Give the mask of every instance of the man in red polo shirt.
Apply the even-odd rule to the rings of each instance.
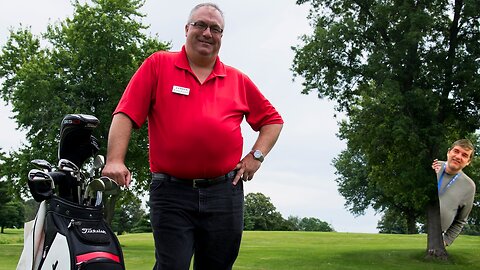
[[[281,116],[246,75],[232,67],[223,64],[218,57],[224,25],[223,13],[214,3],[198,4],[192,10],[185,28],[186,42],[180,52],[158,52],[147,58],[131,79],[114,113],[109,135],[107,159],[103,174],[112,178],[119,184],[129,186],[131,175],[124,162],[132,128],[139,128],[148,118],[150,168],[152,172],[152,180],[150,188],[150,212],[155,244],[156,263],[154,269],[189,269],[190,261],[194,253],[194,269],[231,269],[238,254],[243,227],[243,181],[251,180],[263,161],[274,145],[280,133],[283,123]],[[250,152],[242,157],[243,141],[240,125],[244,118],[253,130],[260,132]]]

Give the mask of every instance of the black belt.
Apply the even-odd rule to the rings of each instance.
[[[221,183],[234,178],[236,174],[237,170],[233,170],[226,174],[215,178],[189,179],[181,179],[167,174],[161,173],[152,173],[152,178],[155,179],[165,179],[168,181],[184,184],[190,186],[194,188],[205,187],[207,187]]]

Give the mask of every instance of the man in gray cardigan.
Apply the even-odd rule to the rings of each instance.
[[[453,241],[457,238],[467,221],[470,212],[473,206],[474,198],[476,189],[474,181],[461,170],[469,165],[474,154],[474,146],[468,139],[462,139],[453,143],[447,153],[447,162],[434,160],[432,167],[437,174],[438,191],[440,206],[441,224],[445,246],[451,245]]]

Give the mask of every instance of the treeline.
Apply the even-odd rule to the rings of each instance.
[[[263,231],[315,231],[330,232],[334,231],[333,227],[328,223],[313,217],[300,218],[296,216],[289,216],[286,220],[282,217],[281,213],[276,210],[276,208],[270,200],[270,198],[261,193],[250,193],[245,196],[244,230]]]

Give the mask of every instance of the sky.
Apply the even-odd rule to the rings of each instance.
[[[289,216],[308,217],[315,217],[327,222],[338,232],[352,232],[377,233],[377,223],[381,216],[370,209],[365,215],[356,217],[345,209],[345,200],[337,190],[335,170],[331,161],[346,148],[346,143],[337,138],[339,119],[334,117],[334,103],[327,100],[319,100],[315,92],[309,95],[302,95],[301,77],[294,80],[291,68],[294,56],[291,46],[301,45],[299,36],[313,32],[307,18],[309,5],[297,6],[294,0],[252,0],[236,1],[220,0],[215,2],[223,10],[225,18],[225,28],[219,57],[225,64],[233,66],[248,75],[281,114],[285,122],[281,135],[276,145],[266,158],[253,180],[244,185],[245,193],[260,192],[269,197],[271,201],[285,219]],[[0,0],[0,46],[4,45],[8,38],[10,28],[17,28],[21,25],[30,26],[33,34],[45,33],[47,25],[72,16],[73,10],[69,0],[18,0],[14,1]],[[145,32],[152,36],[157,35],[161,41],[171,42],[173,51],[180,50],[185,40],[184,27],[190,11],[199,1],[169,1],[147,0],[141,11],[147,16],[141,20],[150,27]],[[7,152],[17,149],[25,140],[24,131],[18,130],[10,106],[0,99],[0,127],[5,132],[0,132],[0,148]],[[258,135],[246,125],[242,126],[245,143],[244,151],[249,151]]]

